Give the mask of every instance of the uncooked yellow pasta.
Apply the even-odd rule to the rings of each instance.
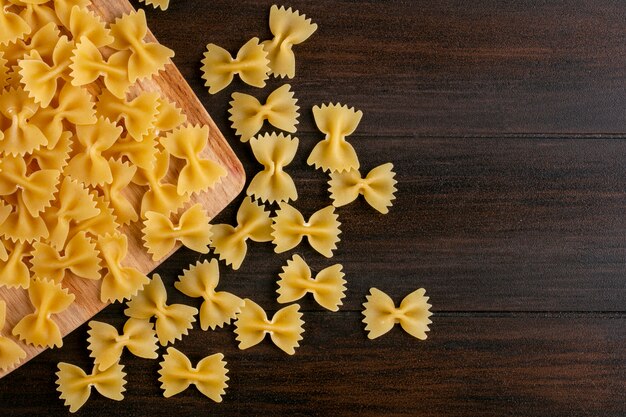
[[[58,385],[57,389],[60,393],[60,399],[64,400],[64,404],[69,407],[69,411],[73,413],[79,410],[86,402],[90,397],[92,386],[103,396],[118,401],[123,401],[126,381],[125,378],[126,374],[123,370],[124,366],[119,364],[115,364],[103,371],[100,371],[97,366],[94,366],[92,373],[88,375],[80,368],[71,364],[62,362],[57,365],[58,367],[56,384]]]
[[[330,196],[335,207],[341,207],[354,201],[359,195],[363,195],[366,201],[374,208],[382,214],[387,214],[395,198],[394,193],[398,190],[394,187],[397,182],[394,178],[393,164],[387,163],[373,169],[363,178],[358,170],[354,169],[342,172],[331,172],[330,177],[329,186]]]
[[[16,342],[5,336],[2,333],[5,326],[6,312],[6,303],[4,300],[0,300],[0,370],[5,371],[11,369],[26,357],[26,353]]]
[[[32,270],[37,277],[47,278],[59,282],[63,280],[68,271],[79,277],[88,279],[97,280],[101,278],[99,260],[95,242],[93,242],[86,232],[79,232],[69,240],[62,252],[48,244],[43,242],[35,242],[33,246],[31,263],[32,265]]]

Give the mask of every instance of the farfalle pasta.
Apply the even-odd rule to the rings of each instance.
[[[31,276],[29,268],[26,262],[26,257],[30,255],[30,246],[24,242],[12,242],[4,239],[0,242],[0,246],[5,249],[6,255],[0,261],[0,286],[5,286],[9,288],[13,288],[20,287],[26,289],[30,286]]]
[[[319,130],[326,135],[324,139],[316,144],[307,160],[307,163],[325,171],[338,172],[360,168],[360,164],[356,152],[350,143],[346,141],[346,137],[352,134],[358,126],[363,115],[363,113],[347,106],[338,104],[325,104],[321,106],[314,106],[313,109],[314,120]]]
[[[234,331],[237,335],[236,339],[239,343],[239,347],[242,351],[258,344],[264,339],[266,334],[269,334],[275,345],[289,355],[293,355],[303,337],[300,335],[304,332],[303,325],[302,315],[299,304],[293,304],[277,311],[271,320],[268,319],[265,311],[258,305],[249,299],[245,299],[244,305],[235,322],[236,327]]]
[[[217,255],[235,270],[239,269],[247,252],[247,245],[246,241],[249,239],[258,242],[272,241],[271,230],[272,221],[270,217],[270,213],[265,211],[264,207],[245,197],[237,213],[237,226],[222,224],[212,225],[212,231],[213,235],[211,245]]]
[[[143,2],[147,5],[153,6],[155,9],[159,8],[164,11],[168,9],[170,0],[141,0],[139,1]]]
[[[35,242],[33,246],[31,263],[32,269],[36,276],[51,279],[57,282],[62,281],[68,271],[76,276],[87,279],[96,280],[100,280],[100,267],[97,249],[95,243],[87,236],[86,232],[79,232],[69,240],[62,253],[47,243],[41,242]]]
[[[363,195],[366,201],[375,209],[383,214],[387,214],[395,198],[394,193],[398,190],[394,187],[397,182],[394,178],[393,164],[387,163],[373,169],[363,178],[358,170],[354,169],[342,172],[330,172],[329,188],[330,196],[335,207],[340,207],[348,204],[354,201],[359,195]]]
[[[158,274],[153,274],[151,281],[135,296],[131,300],[127,302],[127,307],[124,312],[128,317],[144,320],[149,320],[155,316],[155,325],[156,333],[160,344],[164,346],[177,340],[188,334],[188,330],[192,328],[192,323],[196,321],[195,316],[198,312],[197,308],[181,304],[167,305],[167,294],[163,282]]]
[[[266,81],[269,77],[269,61],[264,47],[259,43],[259,39],[255,37],[242,46],[238,52],[236,58],[232,58],[229,52],[222,48],[214,44],[208,44],[202,62],[201,70],[203,74],[202,77],[205,81],[205,86],[209,88],[209,94],[215,94],[227,87],[232,81],[235,74],[238,74],[242,81],[252,86],[261,88],[266,86]]]
[[[31,27],[31,31],[37,31],[46,24],[51,21],[58,23],[59,22],[53,9],[48,5],[40,1],[42,0],[33,0],[35,1],[23,2],[23,7],[19,14],[27,23]],[[16,1],[20,3],[20,0]]]
[[[106,151],[104,155],[110,158],[117,159],[124,158],[137,167],[147,171],[151,170],[157,158],[158,149],[157,148],[157,139],[156,135],[150,133],[142,137],[140,141],[135,140],[129,136],[125,136],[121,138]]]
[[[122,225],[137,221],[139,217],[134,205],[123,195],[123,190],[129,186],[137,170],[137,167],[121,161],[108,159],[108,164],[112,175],[112,179],[111,183],[102,185],[101,189],[106,199],[110,204],[118,223]]]
[[[60,134],[54,146],[50,147],[41,147],[30,154],[29,163],[34,161],[41,169],[54,170],[62,172],[69,161],[71,149],[73,143],[72,138],[74,133],[65,131]]]
[[[17,65],[18,61],[26,55],[30,54],[31,51],[36,50],[46,61],[50,61],[55,47],[61,35],[59,28],[55,22],[50,22],[25,37],[19,39],[4,46],[0,47],[0,50],[10,66]]]
[[[288,132],[293,133],[297,131],[296,126],[298,123],[299,112],[298,114],[299,107],[289,84],[285,84],[272,92],[267,98],[265,104],[261,104],[258,99],[250,95],[241,93],[233,93],[229,111],[231,115],[229,119],[236,134],[241,136],[240,140],[245,143],[260,131],[265,120],[275,127]]]
[[[0,92],[0,114],[5,117],[0,117],[0,153],[12,155],[24,155],[32,152],[42,146],[47,145],[48,140],[39,127],[30,121],[31,117],[38,111],[39,107],[22,87],[12,87]]]
[[[57,389],[60,393],[60,399],[64,400],[64,404],[69,407],[69,411],[73,413],[79,410],[86,402],[90,397],[92,386],[103,396],[118,401],[123,401],[126,381],[125,378],[126,374],[123,370],[124,366],[119,364],[115,364],[103,371],[100,371],[97,366],[94,366],[92,373],[88,375],[80,368],[71,364],[62,362],[57,365],[58,367],[56,385],[57,383]]]
[[[62,338],[59,327],[51,317],[51,315],[60,313],[67,309],[73,302],[75,298],[74,294],[71,294],[59,284],[49,280],[36,278],[32,281],[28,288],[28,293],[30,301],[34,308],[34,312],[23,317],[15,326],[12,331],[13,335],[26,342],[35,346],[40,346],[51,347],[55,346],[60,347],[63,345]]]
[[[246,194],[264,202],[266,201],[270,202],[296,200],[298,196],[295,184],[290,175],[284,171],[284,167],[292,162],[297,150],[299,142],[298,138],[293,138],[289,135],[278,134],[272,133],[250,139],[250,144],[254,155],[258,162],[264,166],[263,170],[255,175],[251,181],[247,189]]]
[[[157,116],[154,125],[157,134],[158,133],[172,131],[186,122],[187,118],[180,108],[177,107],[176,104],[163,97],[159,97],[157,111]]]
[[[346,282],[343,278],[345,274],[343,273],[341,264],[336,264],[323,269],[313,279],[310,267],[306,263],[303,258],[298,255],[294,255],[292,259],[287,261],[287,265],[283,267],[283,272],[279,274],[280,278],[277,283],[279,287],[277,291],[279,295],[277,301],[280,303],[288,303],[299,300],[307,294],[305,293],[311,293],[318,304],[331,311],[338,311],[342,303],[342,299],[345,298]]]
[[[109,29],[108,29],[103,21],[95,13],[84,7],[75,5],[71,8],[70,15],[69,26],[68,28],[73,38],[77,40],[86,37],[98,48],[110,45],[114,40]]]
[[[118,98],[106,89],[98,97],[96,107],[97,112],[111,121],[117,122],[123,119],[125,127],[130,137],[137,141],[141,141],[142,137],[148,134],[151,129],[153,129],[157,117],[159,104],[159,94],[155,92],[142,92],[130,101]]]
[[[2,334],[5,326],[6,316],[6,303],[4,300],[0,300],[0,370],[5,371],[11,369],[27,356],[26,355],[25,351],[15,342]]]
[[[14,42],[31,32],[31,28],[25,20],[17,14],[7,8],[11,4],[4,0],[0,0],[0,9],[3,11],[0,14],[0,45],[4,45],[10,42]]]
[[[91,0],[53,0],[54,11],[61,25],[67,28],[71,27],[70,26],[70,20],[72,9],[76,6],[80,7],[81,9],[86,8],[90,3],[91,5]]]
[[[169,347],[160,364],[159,374],[161,375],[159,378],[164,397],[168,398],[185,390],[192,384],[204,395],[217,403],[221,402],[229,379],[227,375],[228,371],[226,365],[223,354],[217,353],[206,357],[199,361],[196,367],[193,367],[190,361],[184,354],[173,347]]]
[[[427,303],[429,298],[425,296],[425,289],[421,288],[407,295],[401,302],[399,307],[395,307],[393,300],[385,293],[375,288],[370,288],[370,294],[366,296],[367,302],[363,304],[364,309],[363,313],[364,317],[363,321],[366,325],[365,329],[368,333],[368,339],[374,339],[383,335],[390,331],[397,322],[402,328],[413,337],[422,340],[426,340],[429,326],[432,322],[429,318],[432,314],[430,310],[431,305]]]
[[[70,224],[70,228],[68,236],[71,236],[82,231],[86,231],[91,236],[97,238],[116,233],[119,226],[108,201],[103,197],[94,192],[90,192],[95,201],[96,208],[99,210],[99,214],[96,216],[84,219]]]
[[[188,268],[174,285],[179,291],[188,296],[194,298],[203,298],[203,302],[199,311],[200,325],[202,330],[215,329],[231,322],[241,310],[244,303],[242,299],[228,292],[215,290],[219,282],[219,267],[217,259],[214,259],[210,261],[198,262]]]
[[[185,161],[185,165],[182,168],[178,176],[177,183],[177,191],[179,195],[184,195],[199,192],[211,188],[225,176],[227,172],[223,167],[214,161],[207,159],[203,159],[199,155],[205,147],[209,136],[209,126],[187,126],[178,128],[161,139],[162,146],[174,157]]]
[[[292,8],[287,9],[283,6],[273,5],[270,10],[269,25],[274,38],[270,40],[262,42],[263,47],[267,51],[270,62],[271,74],[280,77],[294,78],[295,74],[295,56],[292,49],[293,46],[304,42],[317,30],[318,26],[305,16],[297,11],[293,11]]]
[[[332,257],[337,244],[340,240],[339,235],[341,232],[339,228],[341,224],[338,220],[338,215],[336,214],[333,206],[329,206],[316,212],[306,221],[300,212],[296,209],[285,202],[279,204],[279,209],[273,219],[272,232],[273,241],[276,253],[281,253],[294,248],[300,243],[303,237],[307,237],[308,241],[312,248],[323,255],[328,258]]]
[[[16,199],[13,209],[4,222],[0,224],[0,235],[4,236],[14,242],[33,242],[40,239],[49,239],[50,232],[46,223],[41,216],[32,216],[26,206],[21,193],[15,193]]]
[[[183,212],[176,225],[171,221],[169,217],[157,212],[147,212],[145,216],[143,232],[144,245],[149,253],[155,261],[161,259],[174,249],[177,241],[188,248],[201,253],[208,253],[211,240],[212,233],[208,215],[198,202]]]
[[[90,356],[94,359],[94,363],[99,371],[105,371],[106,369],[119,362],[124,348],[136,356],[148,359],[156,359],[158,356],[157,351],[158,347],[156,334],[153,324],[146,320],[142,320],[130,318],[125,323],[122,334],[119,334],[116,328],[109,324],[93,320],[89,322],[88,339],[87,339]]]

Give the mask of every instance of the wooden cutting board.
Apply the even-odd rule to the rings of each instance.
[[[141,91],[157,91],[178,105],[187,116],[187,124],[207,124],[210,129],[210,139],[202,155],[220,163],[227,171],[227,176],[211,190],[194,196],[188,205],[200,202],[212,218],[240,193],[245,182],[245,175],[243,167],[203,106],[174,64],[170,62],[163,71],[151,78],[140,81],[132,87],[130,97]],[[101,281],[87,280],[69,276],[64,279],[63,286],[76,295],[75,302],[65,312],[53,316],[53,320],[58,324],[64,336],[83,324],[106,306],[99,298]],[[27,356],[18,366],[22,365],[45,349],[27,345],[11,335],[11,330],[24,315],[34,312],[26,290],[0,287],[0,299],[7,301],[7,321],[4,328],[0,330],[4,336],[12,337],[26,352]],[[136,222],[122,230],[128,236],[129,252],[123,264],[133,266],[145,273],[149,273],[167,258],[154,262],[146,252],[141,241],[141,222]],[[91,9],[95,11],[107,22],[113,22],[115,18],[134,10],[128,0],[92,0]],[[127,197],[139,207],[142,189],[138,188],[128,190]],[[182,166],[172,166],[166,182],[174,182]],[[147,41],[157,41],[152,34],[148,32]],[[0,378],[9,373],[0,371]]]

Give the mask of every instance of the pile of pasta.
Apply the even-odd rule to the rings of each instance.
[[[226,175],[226,170],[216,162],[201,157],[209,136],[208,126],[188,126],[186,117],[177,106],[159,93],[132,87],[139,81],[151,77],[165,68],[174,52],[166,47],[146,40],[148,30],[144,11],[130,12],[107,24],[91,10],[89,0],[0,0],[0,285],[11,291],[28,293],[33,312],[25,316],[11,329],[4,329],[24,342],[37,347],[62,346],[62,335],[53,316],[67,310],[75,300],[67,278],[101,281],[100,300],[105,303],[129,299],[151,281],[145,274],[126,263],[129,243],[126,233],[131,223],[142,223],[145,250],[156,260],[167,256],[179,240],[200,251],[208,252],[210,239],[208,216],[200,205],[186,206],[192,195],[211,189]],[[26,356],[19,344],[3,350],[5,341],[0,338],[0,370],[10,369]],[[172,183],[164,179],[179,170]],[[179,219],[173,227],[171,217]]]

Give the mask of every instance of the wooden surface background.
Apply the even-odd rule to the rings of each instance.
[[[194,331],[175,346],[195,360],[218,351],[225,353],[231,379],[223,404],[214,404],[192,388],[171,399],[162,398],[157,379],[158,362],[123,356],[128,376],[126,399],[119,404],[94,393],[79,415],[181,416],[185,415],[392,416],[625,416],[626,407],[626,2],[613,0],[529,1],[292,1],[321,27],[308,42],[296,48],[298,76],[291,82],[303,111],[299,131],[301,146],[291,170],[301,196],[295,205],[308,215],[328,203],[326,176],[304,164],[319,135],[312,121],[311,106],[333,100],[352,105],[364,111],[363,122],[351,139],[366,170],[392,160],[399,182],[396,202],[389,215],[380,216],[361,200],[339,210],[343,233],[335,258],[329,261],[303,246],[297,250],[317,270],[337,261],[345,266],[349,294],[340,313],[323,312],[309,299],[303,302],[306,333],[296,356],[288,357],[268,342],[239,352],[231,327],[213,332]],[[199,68],[205,43],[212,42],[234,51],[252,36],[268,37],[267,17],[271,2],[263,0],[173,0],[168,12],[149,11],[149,25],[159,40],[177,51],[174,60],[242,159],[249,178],[259,169],[247,145],[237,142],[226,118],[230,93],[241,90],[263,98],[282,81],[274,79],[264,91],[237,84],[213,97],[203,89]],[[64,348],[46,352],[0,382],[0,402],[4,415],[64,415],[66,411],[54,390],[56,363],[63,360],[89,368],[85,325],[66,338]],[[425,287],[433,305],[433,328],[427,341],[421,343],[397,329],[375,341],[365,338],[360,307],[370,286],[378,287],[398,300],[415,288]],[[253,244],[240,271],[222,268],[222,287],[276,310],[276,275],[292,252],[274,256],[271,244]],[[173,301],[196,304],[175,291],[171,283],[185,266],[205,257],[182,250],[160,267]],[[97,318],[122,328],[122,305],[106,308]],[[215,220],[233,223],[238,199]]]

